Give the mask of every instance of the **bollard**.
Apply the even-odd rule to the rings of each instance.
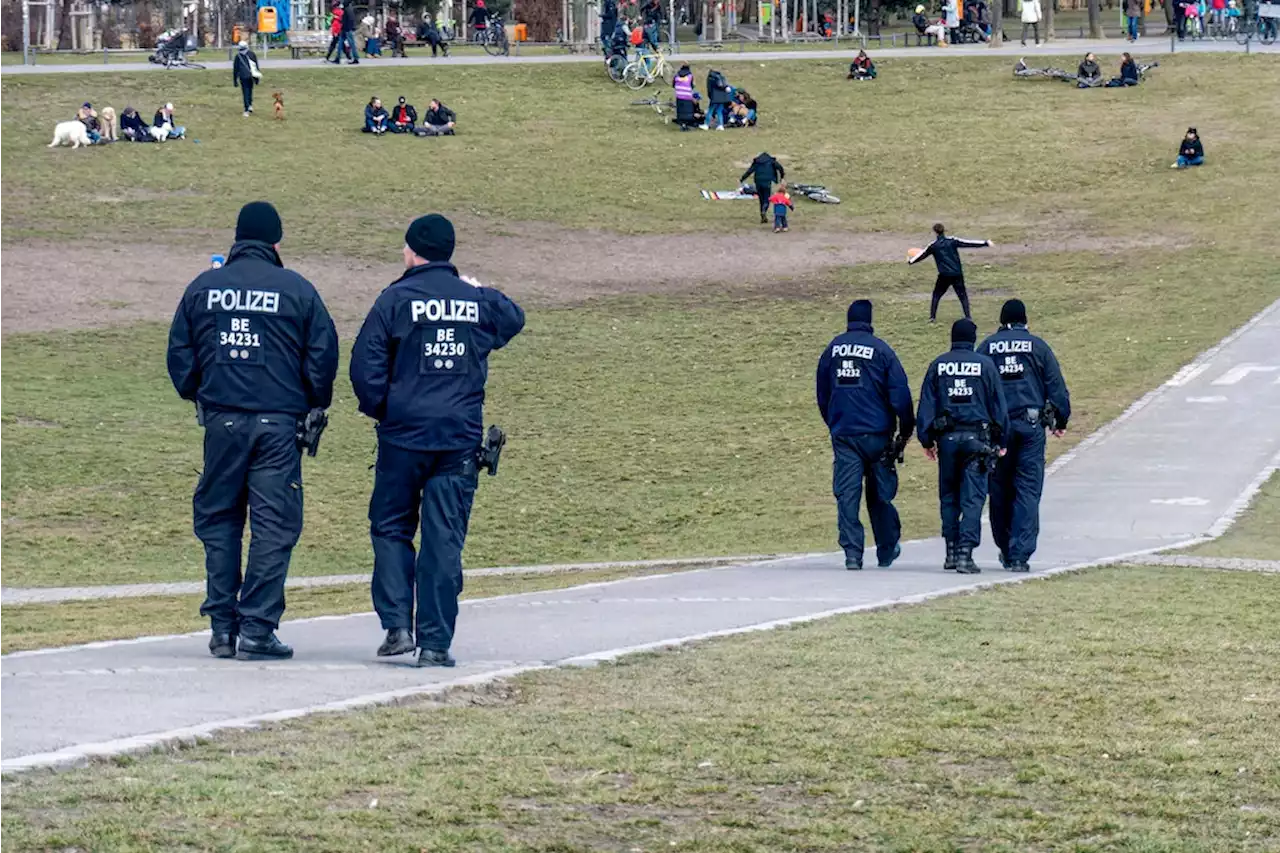
[[[1171,33],[1170,38],[1170,53],[1172,54],[1176,53],[1176,39],[1175,35]]]

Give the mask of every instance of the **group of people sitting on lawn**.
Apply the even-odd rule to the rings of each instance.
[[[673,78],[676,108],[676,123],[682,132],[697,128],[703,130],[748,127],[755,126],[758,119],[758,104],[748,91],[732,87],[720,71],[713,69],[707,74],[706,87],[709,94],[709,102],[705,112],[702,106],[702,95],[694,89],[693,73],[688,63],[683,63]]]
[[[1122,54],[1118,75],[1104,82],[1102,70],[1095,53],[1089,52],[1081,61],[1075,74],[1056,68],[1032,68],[1027,65],[1024,58],[1018,60],[1014,69],[1015,76],[1028,78],[1043,77],[1072,82],[1082,89],[1101,87],[1127,87],[1139,85],[1145,71],[1159,64],[1155,63],[1145,66],[1139,66],[1128,51]]]
[[[957,0],[943,0],[941,15],[935,22],[926,17],[924,5],[916,5],[911,21],[918,35],[933,39],[940,46],[964,42],[985,42],[989,40],[991,28],[989,8],[985,0],[963,0],[963,16]]]
[[[90,144],[107,144],[121,139],[134,142],[154,142],[185,138],[186,128],[177,124],[172,103],[166,103],[157,109],[153,118],[153,125],[148,125],[134,107],[128,105],[118,119],[113,108],[105,107],[102,116],[93,108],[90,102],[86,102],[77,110],[75,118],[85,126]],[[163,134],[153,132],[152,127],[163,129]]]
[[[402,95],[390,111],[385,108],[380,98],[374,96],[365,107],[363,132],[378,135],[389,133],[411,133],[418,136],[455,135],[456,114],[437,99],[432,99],[420,125],[417,110]]]

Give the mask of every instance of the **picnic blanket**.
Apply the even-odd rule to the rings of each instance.
[[[749,188],[740,187],[733,190],[723,191],[705,190],[701,190],[701,194],[704,200],[731,200],[756,199],[756,194]]]

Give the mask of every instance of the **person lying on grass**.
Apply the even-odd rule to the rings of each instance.
[[[1170,168],[1181,169],[1193,166],[1201,166],[1204,161],[1204,150],[1196,128],[1190,127],[1180,145],[1178,157]]]

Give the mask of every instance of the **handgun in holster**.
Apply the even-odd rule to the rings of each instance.
[[[477,450],[477,464],[479,469],[487,469],[489,476],[496,476],[502,451],[507,439],[505,432],[496,425],[491,425],[488,430],[484,439]]]
[[[327,426],[328,418],[325,409],[315,408],[308,412],[306,416],[298,420],[296,438],[299,450],[305,450],[310,457],[316,457],[321,436]]]
[[[932,441],[936,443],[938,439],[950,432],[954,429],[955,423],[949,411],[944,410],[933,419],[928,428],[928,433]]]
[[[898,434],[890,443],[886,448],[881,458],[881,462],[887,467],[892,468],[899,464],[904,464],[905,460],[904,452],[909,440],[909,436],[905,434]]]
[[[1040,425],[1052,430],[1060,429],[1060,418],[1059,413],[1055,405],[1051,402],[1046,402],[1040,414],[1039,421]]]

